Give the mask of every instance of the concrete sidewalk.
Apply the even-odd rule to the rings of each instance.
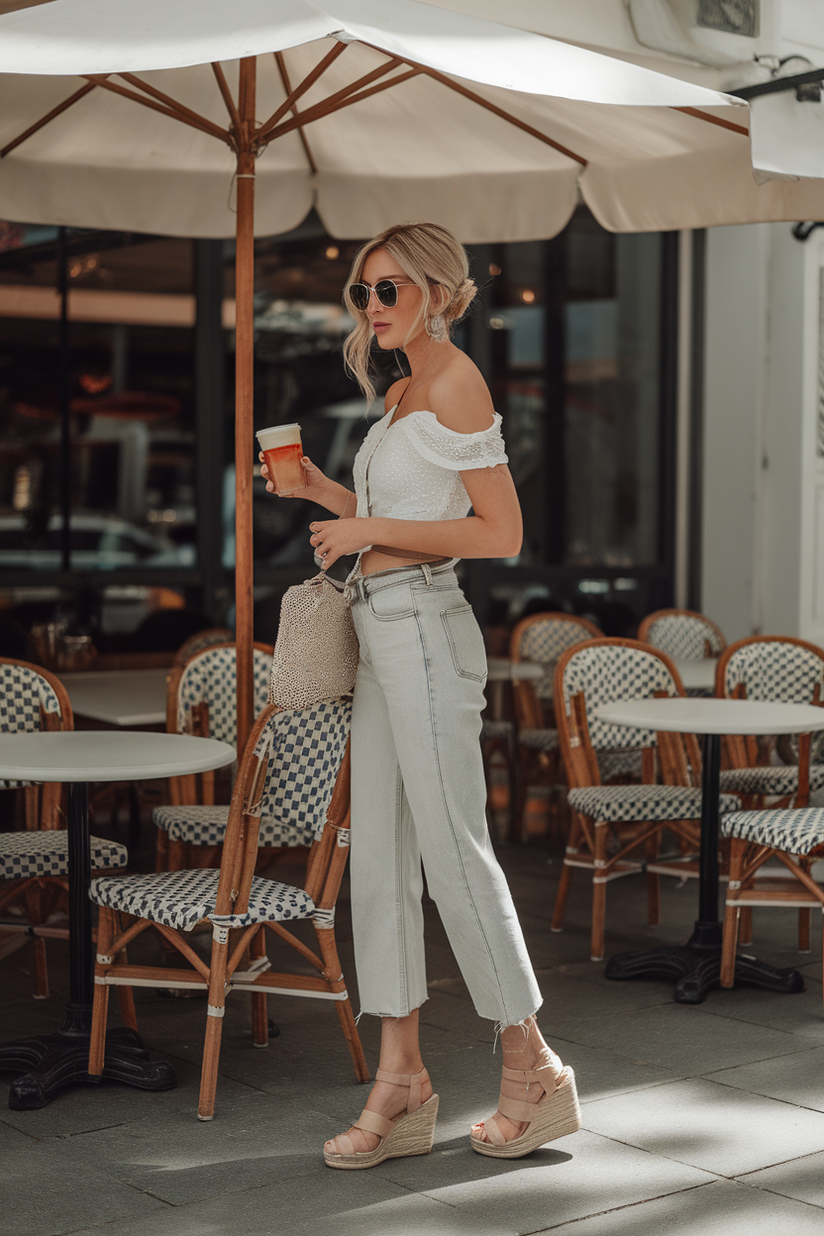
[[[783,1226],[800,1236],[824,1231],[824,1030],[819,919],[813,918],[814,953],[797,955],[793,911],[756,911],[753,952],[775,965],[801,964],[809,990],[787,997],[753,989],[712,992],[701,1007],[676,1006],[667,983],[607,983],[602,966],[588,962],[589,893],[584,872],[574,880],[566,931],[550,935],[548,923],[560,864],[538,849],[503,849],[502,854],[545,996],[541,1027],[578,1077],[585,1129],[521,1160],[503,1163],[473,1154],[467,1142],[468,1125],[495,1110],[500,1064],[490,1027],[476,1018],[432,906],[428,907],[430,998],[422,1010],[422,1053],[442,1102],[433,1155],[389,1162],[364,1173],[325,1169],[321,1153],[323,1140],[345,1129],[364,1104],[368,1090],[357,1085],[333,1008],[318,1002],[272,998],[269,1010],[282,1031],[265,1052],[251,1048],[247,998],[231,996],[225,1022],[215,1120],[204,1124],[195,1119],[206,999],[163,999],[150,990],[137,990],[139,1024],[148,1047],[172,1061],[180,1082],[173,1091],[151,1095],[113,1084],[64,1092],[44,1110],[18,1113],[7,1109],[5,1083],[0,1094],[0,1231],[20,1236],[97,1232],[112,1236],[286,1236],[329,1230],[337,1236],[503,1236],[551,1231],[559,1236],[702,1236],[719,1227],[728,1236],[771,1236]],[[687,939],[695,913],[697,885],[663,881],[663,925],[646,929],[644,877],[632,877],[608,887],[607,953]],[[67,983],[67,946],[57,941],[48,945],[53,996],[45,1002],[31,999],[28,949],[1,963],[0,1040],[53,1028],[60,1019]],[[339,911],[339,942],[351,990],[355,987],[345,899]],[[359,1024],[371,1068],[377,1061],[378,1025],[368,1017]]]

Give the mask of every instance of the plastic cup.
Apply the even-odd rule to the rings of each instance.
[[[279,495],[287,494],[306,487],[306,476],[301,461],[303,451],[299,424],[293,423],[260,430],[255,433],[260,447],[264,455],[270,478],[274,483],[276,491]]]

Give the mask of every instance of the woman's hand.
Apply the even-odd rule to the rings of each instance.
[[[330,481],[325,475],[307,456],[303,456],[300,461],[305,472],[306,482],[305,488],[279,495],[284,498],[301,498],[324,505],[322,498],[323,492],[330,487]],[[258,454],[261,462],[261,474],[266,480],[266,490],[271,493],[276,493],[275,486],[270,476],[263,452]]]
[[[310,525],[310,542],[315,552],[322,558],[322,569],[328,569],[342,556],[358,552],[371,544],[367,527],[368,520],[361,518],[342,518],[330,521],[314,522]]]

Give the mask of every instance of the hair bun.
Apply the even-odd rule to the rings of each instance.
[[[457,321],[464,315],[477,294],[477,288],[473,279],[467,277],[455,291],[449,309],[450,321]]]

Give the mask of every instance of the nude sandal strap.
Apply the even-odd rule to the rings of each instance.
[[[353,1127],[372,1133],[382,1138],[387,1137],[393,1129],[395,1122],[375,1112],[364,1109]]]
[[[422,1105],[422,1084],[428,1077],[427,1071],[425,1067],[416,1075],[404,1075],[392,1073],[381,1069],[376,1070],[376,1080],[408,1088],[409,1092],[407,1104],[407,1115],[416,1110]]]

